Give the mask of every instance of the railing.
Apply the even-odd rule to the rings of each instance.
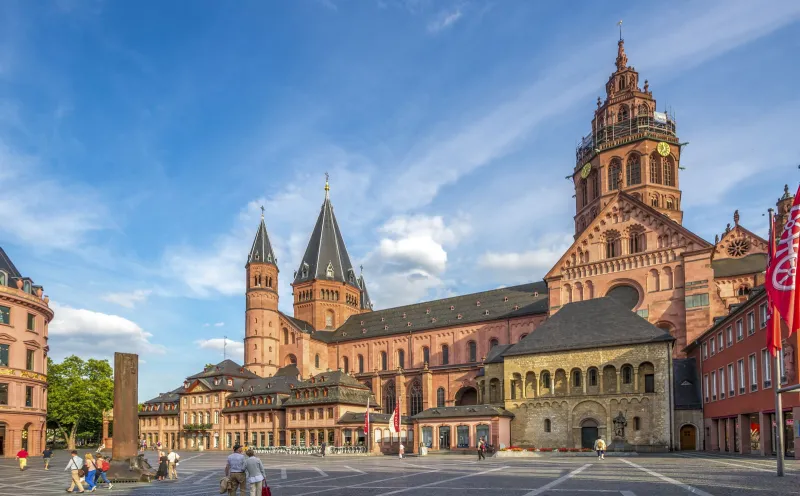
[[[211,430],[213,426],[212,424],[186,424],[183,426],[183,430],[188,431],[202,431]]]
[[[330,454],[339,455],[359,454],[363,454],[367,453],[366,446],[344,446],[342,447],[331,447],[329,451]]]
[[[316,455],[321,454],[322,450],[321,446],[270,446],[268,447],[252,447],[253,451],[258,454],[277,455]],[[326,453],[331,455],[358,454],[365,454],[367,451],[365,446],[345,446],[341,447],[328,447]]]
[[[677,143],[676,129],[675,122],[669,117],[666,123],[656,122],[652,116],[638,116],[599,128],[597,133],[592,133],[583,138],[576,151],[576,163],[578,167],[582,166],[588,157],[594,154],[596,150],[618,145],[625,142],[647,136],[666,141]]]

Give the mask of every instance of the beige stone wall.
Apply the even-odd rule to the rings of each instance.
[[[507,357],[503,366],[490,364],[486,371],[487,382],[502,375],[503,381],[504,407],[516,415],[511,424],[511,440],[514,445],[545,447],[581,447],[581,427],[587,423],[596,422],[600,435],[610,443],[614,440],[612,419],[622,412],[628,422],[624,439],[627,449],[647,450],[653,447],[667,447],[670,443],[671,348],[665,343],[642,345],[513,357]],[[645,393],[645,377],[648,372],[654,375],[654,393]],[[626,384],[622,372],[624,367],[631,367],[631,382]],[[587,380],[591,370],[596,370],[597,384],[593,385]],[[581,374],[581,385],[575,388],[573,380],[575,371]],[[543,377],[550,373],[550,388],[544,388]],[[550,432],[545,432],[545,420],[550,421]]]

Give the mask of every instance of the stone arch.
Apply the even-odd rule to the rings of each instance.
[[[522,377],[520,373],[513,373],[511,379],[511,385],[510,383],[511,389],[511,399],[518,399],[522,398],[522,391],[523,386]]]
[[[539,375],[539,387],[540,395],[547,395],[551,393],[552,387],[552,382],[553,378],[549,370],[542,370]]]
[[[295,355],[293,354],[287,354],[284,360],[284,366],[293,365],[297,365],[297,359]]]
[[[652,381],[651,384],[653,388],[653,392],[655,392],[655,369],[653,363],[647,361],[641,363],[638,368],[638,378],[639,384],[638,391],[642,393],[647,391],[646,386],[647,388],[648,381]],[[649,380],[648,376],[652,376]]]
[[[536,395],[536,378],[534,372],[530,371],[526,373],[525,380],[525,398],[534,398]]]
[[[489,403],[500,403],[502,400],[502,393],[500,380],[496,378],[492,378],[489,382]]]
[[[478,404],[478,394],[476,388],[469,386],[464,386],[456,392],[455,399],[455,406],[459,406],[474,405]]]
[[[617,371],[614,366],[609,364],[603,367],[602,375],[602,379],[603,389],[605,393],[617,393]]]
[[[648,274],[647,282],[647,286],[648,292],[656,292],[660,290],[660,275],[658,269],[651,269]]]
[[[554,376],[554,380],[553,384],[555,393],[557,395],[563,395],[567,394],[568,390],[568,379],[566,373],[563,369],[557,369]]]
[[[699,433],[702,432],[695,423],[684,423],[680,425],[678,432],[679,438],[678,446],[680,450],[700,450]],[[688,430],[688,436],[685,436],[685,431]]]

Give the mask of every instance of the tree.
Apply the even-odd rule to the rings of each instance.
[[[60,364],[55,364],[48,358],[48,422],[55,426],[57,431],[64,439],[69,449],[75,449],[76,439],[79,431],[95,431],[98,425],[102,425],[102,412],[112,408],[113,404],[114,385],[112,368],[107,360],[90,359],[86,361],[74,355],[67,358]]]

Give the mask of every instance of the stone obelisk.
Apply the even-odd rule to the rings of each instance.
[[[112,461],[108,476],[112,481],[132,481],[149,482],[153,475],[152,469],[143,456],[138,454],[138,355],[132,354],[115,352],[114,361],[114,431],[112,449]]]

